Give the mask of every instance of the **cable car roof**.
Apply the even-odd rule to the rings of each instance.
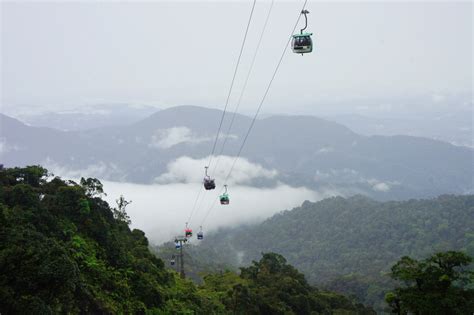
[[[295,38],[298,37],[302,37],[311,36],[314,34],[312,33],[303,33],[301,34],[297,34],[291,35]]]

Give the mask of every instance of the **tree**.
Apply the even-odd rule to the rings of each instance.
[[[130,218],[126,212],[126,207],[133,201],[127,201],[122,194],[119,199],[116,199],[117,207],[118,208],[113,208],[114,218],[129,225],[131,224],[131,222]]]
[[[472,282],[472,273],[465,268],[472,262],[472,258],[462,252],[450,251],[437,253],[426,259],[421,261],[416,260],[406,256],[401,258],[391,269],[391,278],[402,282],[403,286],[397,288],[393,291],[387,293],[385,298],[393,313],[400,314],[405,314],[412,313],[421,315],[428,314],[469,314],[474,312],[474,289],[468,287]]]
[[[103,190],[103,186],[101,182],[97,179],[95,178],[89,178],[85,179],[81,176],[80,184],[83,188],[84,189],[86,194],[89,198],[100,197],[103,195],[107,195]]]

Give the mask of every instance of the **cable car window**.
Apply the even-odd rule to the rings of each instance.
[[[305,37],[300,37],[300,45],[304,46],[308,46],[311,45],[311,40],[309,36],[303,36]]]

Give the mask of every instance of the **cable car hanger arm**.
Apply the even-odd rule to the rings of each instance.
[[[307,14],[309,14],[309,11],[305,9],[306,10],[302,10],[301,13],[302,14],[304,14],[305,20],[305,27],[299,31],[301,32],[299,33],[303,34],[303,32],[307,27]]]

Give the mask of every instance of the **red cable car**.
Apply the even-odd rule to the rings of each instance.
[[[188,228],[186,228],[185,231],[185,237],[191,237],[192,235],[192,229]]]

